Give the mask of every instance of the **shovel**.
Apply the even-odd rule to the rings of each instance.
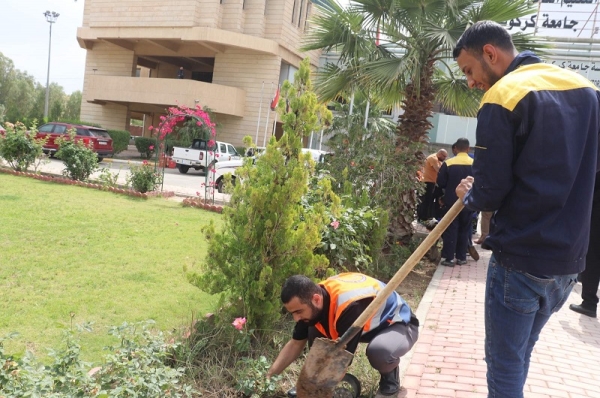
[[[442,234],[463,208],[463,202],[459,199],[449,210],[382,290],[345,333],[336,342],[325,338],[317,338],[312,345],[298,379],[296,386],[298,398],[331,398],[337,384],[342,380],[353,357],[345,348],[346,344],[361,331],[364,325],[375,313],[427,252],[437,241]]]

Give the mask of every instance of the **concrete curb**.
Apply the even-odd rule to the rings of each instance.
[[[143,161],[133,160],[118,159],[110,158],[105,158],[99,163],[116,163],[135,164],[143,164]]]
[[[418,319],[419,319],[420,325],[419,329],[422,330],[424,326],[427,314],[433,302],[433,299],[439,286],[440,281],[444,272],[444,268],[438,265],[438,266],[422,298],[417,309],[414,312]],[[402,381],[407,370],[410,365],[416,344],[406,355],[401,358],[400,367],[400,380]]]

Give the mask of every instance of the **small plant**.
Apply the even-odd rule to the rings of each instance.
[[[108,130],[108,134],[109,134],[113,141],[113,149],[115,155],[127,149],[128,147],[131,135],[128,131],[118,130]]]
[[[135,144],[136,148],[143,158],[147,159],[151,159],[157,147],[157,142],[156,138],[140,137],[135,138]]]
[[[80,345],[73,330],[66,331],[63,340],[66,347],[60,350],[52,351],[50,355],[53,359],[52,365],[44,365],[37,361],[31,352],[27,352],[21,359],[4,354],[3,341],[12,336],[0,339],[0,396],[8,398],[26,397],[45,397],[60,398],[83,397],[131,397],[136,396],[152,398],[175,397],[191,397],[196,393],[191,386],[181,382],[185,369],[168,367],[165,363],[168,356],[178,345],[167,342],[163,333],[150,331],[151,321],[137,324],[125,324],[110,329],[109,333],[119,339],[119,345],[107,348],[110,352],[102,366],[89,373],[90,364],[80,360]],[[91,330],[89,324],[78,328],[79,332]]]
[[[59,144],[59,149],[55,156],[63,161],[65,168],[63,171],[63,175],[73,180],[84,181],[88,180],[90,175],[98,169],[98,159],[97,155],[91,148],[92,144],[79,140],[75,140],[75,131],[73,128],[66,137],[59,138],[55,141]]]
[[[266,376],[271,364],[265,356],[261,356],[257,359],[249,358],[242,358],[238,363],[239,370],[238,372],[239,376],[238,380],[237,389],[243,394],[251,398],[259,398],[272,395],[278,390],[278,383],[281,379],[280,375],[273,376],[269,378]]]
[[[120,173],[121,172],[113,173],[108,169],[106,168],[102,168],[100,172],[100,174],[97,179],[105,188],[113,188],[117,187],[118,178]]]
[[[43,153],[42,148],[48,138],[40,139],[35,138],[37,130],[35,124],[32,126],[31,131],[27,131],[25,124],[17,122],[16,124],[6,123],[6,131],[4,135],[0,135],[0,157],[4,158],[11,168],[17,171],[24,171],[43,158]]]
[[[162,182],[162,177],[152,165],[145,160],[140,166],[131,165],[130,172],[127,178],[127,184],[135,190],[142,193],[155,190]]]

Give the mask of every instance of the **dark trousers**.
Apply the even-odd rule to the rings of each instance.
[[[595,310],[599,301],[597,294],[600,282],[600,203],[595,203],[592,212],[589,247],[586,259],[586,269],[578,276],[582,284],[582,307]]]
[[[428,220],[434,217],[434,204],[436,189],[436,184],[432,182],[425,182],[425,192],[421,195],[420,199],[420,203],[417,209],[417,215],[418,219],[423,221]]]
[[[441,257],[451,262],[455,257],[458,260],[466,260],[466,255],[469,244],[469,233],[472,229],[471,219],[472,217],[472,211],[463,209],[448,227],[442,235],[443,245]]]

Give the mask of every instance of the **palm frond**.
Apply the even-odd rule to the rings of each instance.
[[[438,69],[435,74],[433,83],[436,94],[436,99],[443,107],[452,111],[461,116],[474,117],[476,116],[483,92],[477,90],[473,90],[469,88],[466,80],[458,70],[455,64],[453,68],[445,73]],[[456,77],[461,75],[461,78]]]
[[[535,13],[537,9],[530,0],[514,0],[510,1],[504,0],[487,0],[475,3],[474,7],[470,9],[466,16],[472,23],[484,20],[490,20],[498,22],[507,21],[512,19],[519,18]]]

